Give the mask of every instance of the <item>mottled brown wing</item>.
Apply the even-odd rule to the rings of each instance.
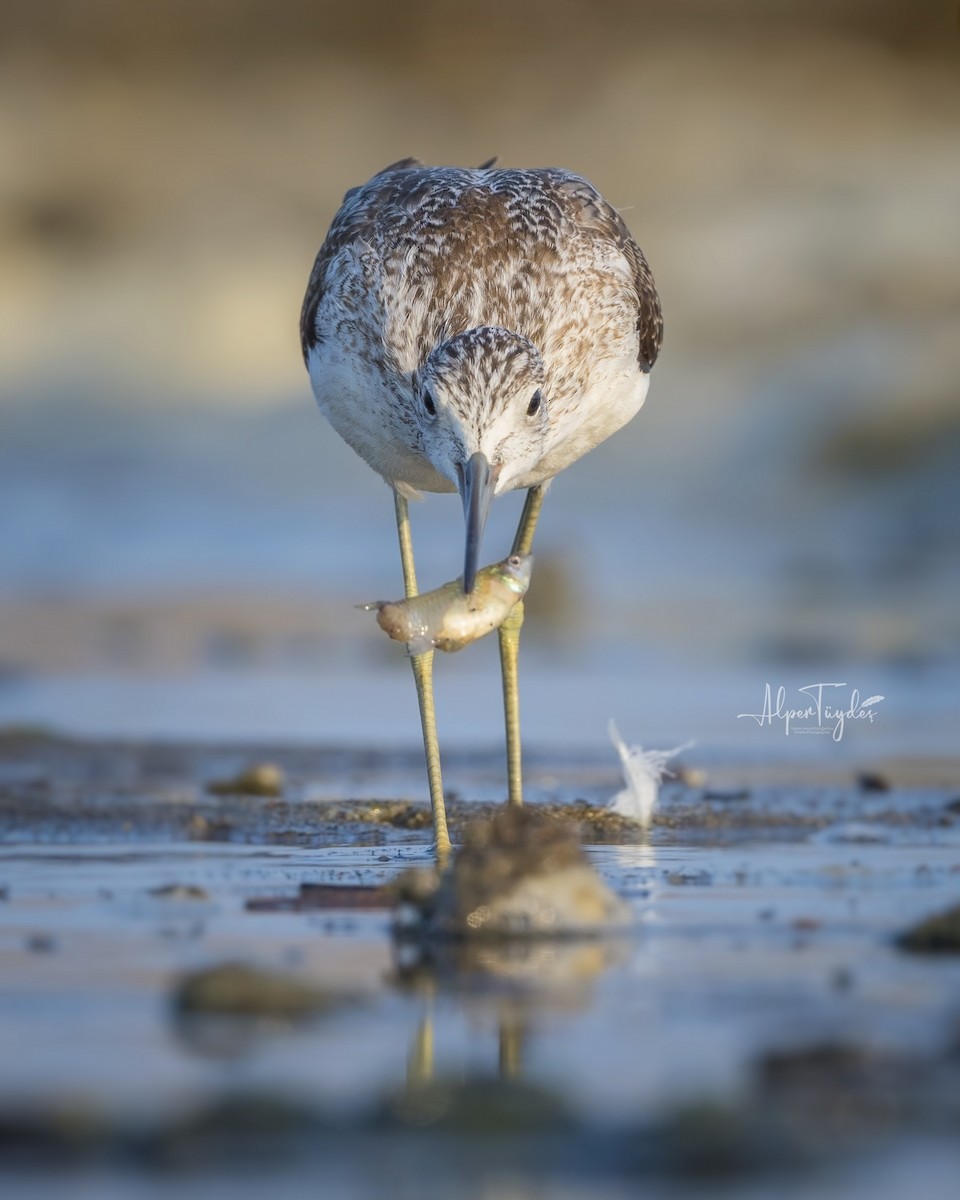
[[[637,306],[638,360],[642,371],[649,372],[659,356],[663,335],[663,322],[660,301],[649,265],[619,213],[602,198],[589,183],[578,178],[565,181],[560,188],[564,195],[577,203],[577,223],[617,242],[633,272]]]
[[[394,191],[386,178],[400,172],[419,169],[424,165],[417,158],[408,157],[391,164],[374,174],[365,185],[348,190],[313,265],[301,309],[300,322],[301,346],[305,362],[318,341],[316,326],[317,312],[323,296],[327,267],[343,246],[362,233],[364,227],[370,225],[374,214]]]
[[[323,294],[324,282],[327,266],[335,251],[331,246],[331,239],[329,234],[315,260],[308,283],[301,310],[300,326],[301,347],[305,363],[318,341],[316,327],[316,316]]]
[[[619,220],[627,235],[624,244],[624,251],[632,266],[638,302],[637,329],[639,341],[638,359],[642,370],[648,372],[657,360],[663,340],[663,319],[660,301],[649,265],[641,250],[626,230],[626,226]]]

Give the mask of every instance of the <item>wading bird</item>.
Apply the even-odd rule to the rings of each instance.
[[[429,167],[405,158],[347,193],[316,258],[300,315],[302,348],[316,400],[335,430],[392,487],[406,595],[418,594],[407,501],[423,492],[460,492],[466,525],[463,589],[473,591],[484,527],[492,497],[516,488],[528,490],[512,552],[529,554],[546,487],[554,476],[626,424],[641,408],[663,336],[660,305],[648,263],[619,215],[587,180],[563,169],[496,169],[492,161],[476,169]],[[523,803],[517,665],[523,610],[521,603],[498,630],[505,711],[509,802]],[[411,656],[419,704],[438,856],[449,850],[433,695],[433,650]]]

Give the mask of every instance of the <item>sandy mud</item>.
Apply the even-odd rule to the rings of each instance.
[[[553,781],[533,791],[544,814],[578,818],[589,862],[632,914],[631,934],[608,939],[400,943],[392,936],[394,883],[409,868],[429,868],[429,817],[400,757],[286,748],[66,742],[23,734],[0,738],[0,1003],[0,1164],[17,1196],[158,1194],[174,1178],[182,1195],[287,1195],[308,1184],[328,1195],[628,1196],[653,1186],[688,1194],[874,1196],[901,1195],[907,1179],[926,1196],[951,1196],[960,1162],[960,952],[949,941],[960,891],[960,780],[955,763],[877,764],[867,779],[800,777],[776,766],[711,767],[668,785],[648,839],[602,807],[619,784],[609,764],[531,762],[531,777]],[[463,795],[450,799],[453,831],[492,806],[470,800],[470,782],[490,770],[482,755],[452,761]]]

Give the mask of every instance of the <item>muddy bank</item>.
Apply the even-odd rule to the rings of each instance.
[[[368,845],[425,841],[430,831],[430,815],[419,780],[421,754],[293,747],[78,741],[13,729],[0,735],[0,839],[10,841],[202,841],[311,847],[345,842]],[[665,782],[652,830],[653,841],[664,845],[770,836],[780,840],[801,839],[817,831],[845,842],[887,841],[913,830],[948,834],[959,824],[960,762],[948,760],[894,760],[867,771],[769,763],[710,764]],[[611,760],[529,755],[530,794],[544,813],[577,821],[587,843],[632,845],[645,839],[636,823],[609,811],[606,805],[622,784]],[[448,755],[448,778],[456,778],[463,789],[448,793],[448,814],[455,837],[473,817],[493,814],[497,805],[471,797],[470,780],[477,779],[481,795],[490,794],[490,775],[500,767],[500,753]],[[355,796],[342,799],[355,781]]]

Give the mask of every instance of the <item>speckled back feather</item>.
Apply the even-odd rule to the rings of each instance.
[[[492,169],[493,159],[478,169],[428,168],[412,157],[393,163],[373,176],[367,184],[349,190],[314,264],[301,311],[301,338],[304,357],[324,334],[317,326],[317,315],[326,292],[328,271],[342,249],[356,242],[382,252],[384,272],[402,260],[408,271],[416,266],[424,280],[434,280],[432,322],[426,322],[419,339],[421,362],[440,339],[467,329],[469,295],[478,279],[486,281],[489,320],[475,323],[509,326],[542,346],[525,326],[541,333],[545,320],[521,309],[537,295],[530,276],[563,253],[566,241],[593,239],[617,248],[632,272],[640,367],[648,371],[655,363],[662,341],[663,324],[659,299],[647,261],[620,216],[585,179],[558,168],[524,170]],[[511,281],[498,278],[498,266],[514,262],[519,276]],[[598,254],[586,254],[592,265]]]

